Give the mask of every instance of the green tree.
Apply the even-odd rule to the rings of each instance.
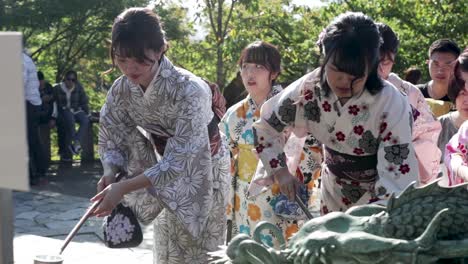
[[[362,12],[370,16],[376,21],[383,22],[389,25],[398,35],[400,39],[400,46],[394,71],[401,73],[407,68],[413,65],[420,67],[422,69],[428,69],[425,63],[428,57],[427,51],[431,43],[440,38],[449,38],[457,42],[461,49],[468,46],[468,30],[466,26],[468,23],[468,6],[467,1],[447,0],[376,0],[371,2],[363,0],[345,0],[330,4],[329,9],[341,12],[345,10],[356,11]],[[427,71],[425,77],[428,78]]]

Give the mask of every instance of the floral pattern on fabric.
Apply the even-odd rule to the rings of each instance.
[[[232,220],[232,236],[241,233],[252,235],[255,227],[260,221],[267,221],[275,224],[282,230],[285,237],[290,238],[299,228],[304,221],[293,217],[285,218],[275,213],[275,208],[291,214],[296,213],[297,209],[290,206],[282,199],[278,185],[274,185],[269,189],[253,197],[249,197],[248,188],[257,168],[258,160],[256,153],[260,153],[270,145],[263,145],[264,137],[258,138],[252,128],[252,124],[260,117],[260,109],[248,94],[248,97],[228,109],[219,126],[230,148],[232,159],[231,197],[228,204],[227,217]],[[321,159],[321,152],[320,143],[310,137],[304,147],[300,165],[301,176],[307,188],[307,196],[311,196],[309,202],[310,209],[317,212],[319,208],[317,191]],[[287,101],[281,105],[281,115],[287,120],[294,120],[296,113],[291,101]],[[284,153],[279,153],[270,162],[270,167],[286,167],[286,157]],[[261,240],[273,247],[279,247],[278,240],[270,233],[263,233]],[[276,119],[268,120],[273,128],[283,129],[284,125]],[[269,97],[276,95],[282,90],[280,86],[274,86]],[[243,137],[247,134],[254,137]]]
[[[204,81],[185,70],[175,67],[167,58],[163,56],[158,72],[145,91],[124,76],[118,79],[109,90],[105,104],[101,110],[99,138],[99,152],[102,162],[115,166],[133,176],[144,174],[154,185],[146,192],[139,191],[125,196],[125,202],[134,212],[139,219],[148,222],[154,221],[155,244],[154,249],[154,263],[206,263],[208,259],[207,252],[217,250],[218,246],[223,244],[226,225],[225,209],[227,204],[229,185],[229,156],[227,147],[222,145],[214,156],[211,155],[208,133],[208,124],[212,121],[211,98],[212,94],[210,88]],[[164,148],[162,153],[157,146]]]
[[[296,118],[292,124],[285,126],[283,130],[294,131],[299,128],[305,127],[308,133],[329,148],[341,155],[349,155],[358,160],[362,158],[374,162],[361,171],[356,167],[348,170],[343,165],[342,175],[350,179],[345,179],[332,172],[327,163],[333,160],[340,163],[340,159],[326,156],[321,175],[321,189],[322,213],[334,211],[344,211],[351,206],[374,202],[385,203],[392,193],[398,194],[410,183],[418,180],[418,165],[412,145],[412,138],[411,127],[407,120],[413,119],[410,105],[405,97],[390,84],[386,81],[382,90],[374,96],[365,90],[351,98],[345,104],[341,104],[335,94],[331,92],[327,95],[322,92],[318,80],[320,68],[296,81],[278,95],[266,102],[262,108],[262,116],[254,125],[255,130],[258,138],[262,138],[262,151],[259,156],[266,168],[267,175],[259,174],[254,178],[254,182],[270,183],[265,180],[281,168],[269,166],[271,161],[283,152],[285,142],[279,139],[282,131],[278,131],[277,127],[272,127],[267,120],[275,116],[285,125],[279,113],[279,107],[286,100],[295,102],[296,110]],[[364,180],[361,175],[368,175],[368,180]],[[354,166],[362,166],[359,162]]]
[[[385,154],[385,159],[390,162],[396,165],[399,165],[403,163],[403,161],[407,159],[409,154],[409,150],[408,145],[410,144],[398,144],[400,145],[395,145],[389,146],[384,148]]]
[[[390,73],[388,79],[389,82],[395,86],[398,90],[402,91],[407,95],[406,97],[412,107],[412,122],[412,141],[419,166],[419,178],[421,183],[425,184],[437,178],[439,173],[439,164],[442,155],[441,151],[438,147],[438,139],[442,128],[440,123],[435,118],[429,106],[420,90],[412,84],[401,79],[395,73]]]
[[[468,166],[468,122],[465,121],[461,126],[458,131],[450,140],[447,144],[444,155],[444,162],[447,168],[448,172],[448,182],[450,186],[463,183],[467,181],[457,174],[460,167],[464,166]]]

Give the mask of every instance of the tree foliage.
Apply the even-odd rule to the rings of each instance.
[[[166,54],[175,64],[187,69],[202,77],[218,83],[222,90],[238,72],[236,64],[242,49],[248,44],[256,40],[264,40],[277,45],[282,55],[282,73],[278,80],[283,83],[290,83],[319,65],[320,54],[315,43],[321,30],[330,23],[335,16],[347,11],[359,11],[371,16],[374,20],[386,23],[391,26],[400,38],[400,46],[394,71],[398,73],[413,65],[426,70],[427,49],[433,41],[440,38],[450,38],[456,41],[462,49],[468,45],[468,5],[466,1],[452,0],[330,0],[325,6],[309,7],[293,5],[291,0],[196,0],[201,9],[193,18],[188,16],[189,10],[174,1],[155,1],[155,11],[163,21],[170,47]],[[38,66],[53,83],[61,80],[65,71],[71,69],[78,71],[80,79],[89,95],[91,108],[96,111],[102,106],[105,96],[105,89],[120,75],[119,71],[114,71],[102,78],[102,73],[112,67],[111,62],[108,57],[108,48],[111,28],[114,18],[128,6],[146,6],[150,0],[0,0],[0,30],[19,31],[23,32],[27,46]],[[200,22],[207,34],[203,39],[193,39],[192,35],[196,28],[194,22]]]

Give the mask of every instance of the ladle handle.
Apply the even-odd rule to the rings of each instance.
[[[71,231],[66,238],[64,243],[61,248],[59,254],[61,255],[69,243],[76,234],[81,227],[84,223],[90,216],[95,209],[99,206],[102,201],[102,199],[93,203],[92,205],[81,218]]]
[[[300,197],[296,194],[295,198],[296,204],[297,202],[299,206],[302,210],[306,216],[309,220],[314,218],[313,217],[311,213],[310,213],[307,207],[302,201]]]
[[[81,218],[71,231],[67,236],[60,250],[59,256],[60,255],[61,255],[72,239],[76,234],[81,227],[90,216],[100,204],[101,203],[103,199],[94,202],[91,206]],[[116,176],[116,182],[120,181],[120,180],[124,175],[124,173],[118,173]]]

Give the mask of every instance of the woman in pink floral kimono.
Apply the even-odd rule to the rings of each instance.
[[[397,75],[391,72],[399,45],[399,41],[396,35],[390,27],[382,23],[377,23],[378,28],[382,38],[383,42],[380,48],[379,74],[382,79],[386,80],[395,86],[399,91],[405,94],[412,108],[412,113],[414,121],[412,133],[413,144],[419,167],[419,177],[421,184],[426,184],[434,180],[438,177],[440,170],[440,166],[441,152],[437,146],[437,142],[441,129],[441,124],[436,120],[429,107],[422,93],[415,85],[403,80]]]
[[[457,109],[451,122],[462,120],[458,124],[460,127],[458,131],[450,140],[447,144],[445,150],[444,161],[448,171],[448,181],[449,185],[453,185],[465,182],[468,182],[468,122],[464,117],[468,116],[468,48],[458,57],[455,68],[455,77],[454,84],[449,91],[449,96],[454,99]]]
[[[286,129],[291,129],[299,138],[310,134],[324,145],[324,163],[322,168],[321,195],[321,209],[324,214],[333,211],[344,211],[354,205],[361,205],[371,203],[385,203],[392,193],[398,194],[412,182],[418,180],[418,165],[412,143],[411,131],[413,120],[411,108],[406,98],[388,83],[381,80],[377,72],[379,57],[380,36],[376,25],[370,18],[360,13],[346,13],[339,16],[328,26],[320,37],[319,44],[325,57],[320,68],[302,77],[263,105],[260,119],[254,125],[256,145],[266,173],[258,173],[255,177],[254,182],[265,185],[270,185],[275,182],[280,185],[280,190],[292,200],[296,195],[298,183],[288,170],[288,162],[291,154],[285,153],[284,146],[289,143],[282,140],[281,134]]]
[[[157,16],[149,9],[133,8],[125,11],[116,18],[112,31],[111,59],[124,74],[114,82],[107,96],[106,102],[101,111],[99,138],[99,152],[104,169],[104,174],[98,184],[98,193],[92,200],[104,199],[94,213],[98,216],[108,215],[125,194],[127,201],[140,219],[146,222],[154,221],[154,263],[207,263],[208,257],[207,252],[214,251],[224,243],[226,220],[225,211],[229,189],[229,155],[226,146],[221,143],[217,123],[223,115],[222,106],[213,101],[212,91],[206,82],[189,72],[174,66],[164,54],[167,46],[164,34]],[[115,175],[120,171],[124,171],[131,177],[114,184]],[[145,187],[152,196],[144,194]]]

